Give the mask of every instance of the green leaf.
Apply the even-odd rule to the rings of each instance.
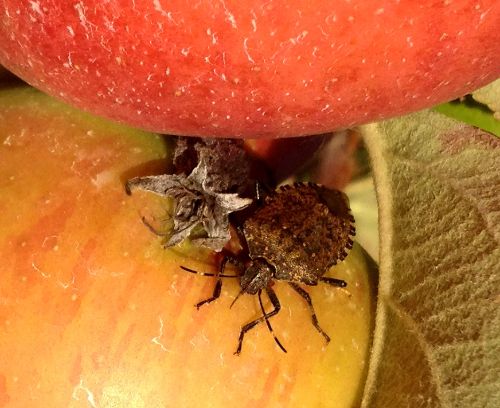
[[[477,104],[470,100],[465,101],[455,101],[443,104],[435,107],[436,111],[450,117],[477,127],[494,134],[500,137],[500,121],[494,116],[493,112],[488,109],[483,105]]]
[[[499,311],[500,263],[500,139],[429,110],[404,117],[365,126],[363,132],[371,156],[379,206],[380,232],[380,279],[375,338],[363,406],[372,408],[415,407],[500,407],[500,315]]]
[[[500,118],[500,79],[497,80],[482,88],[472,93],[472,97],[477,101],[486,105],[494,112],[494,116],[499,122]]]

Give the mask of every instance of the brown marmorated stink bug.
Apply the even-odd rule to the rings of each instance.
[[[225,254],[216,273],[202,273],[185,267],[181,269],[194,273],[217,277],[212,297],[198,303],[196,307],[212,302],[220,296],[222,284],[221,278],[230,277],[239,278],[241,287],[240,295],[246,293],[258,296],[263,315],[243,326],[240,332],[236,354],[241,352],[244,337],[247,332],[259,324],[265,322],[279,347],[287,352],[272,331],[269,319],[280,311],[280,303],[276,294],[272,287],[275,281],[285,281],[306,301],[310,309],[313,325],[328,343],[330,339],[320,326],[310,297],[301,284],[312,286],[322,282],[338,287],[347,287],[346,281],[324,276],[331,266],[344,259],[353,245],[352,237],[355,233],[354,219],[350,211],[347,197],[340,191],[330,189],[311,183],[296,183],[292,185],[284,185],[271,192],[262,200],[258,200],[254,209],[250,209],[236,227],[244,250],[237,256]],[[223,274],[227,262],[235,263],[241,273],[235,276]],[[261,297],[262,291],[266,292],[274,308],[271,312],[265,312]]]

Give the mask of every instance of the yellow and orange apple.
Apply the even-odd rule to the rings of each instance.
[[[275,333],[287,349],[286,355],[277,347],[265,324],[247,333],[240,356],[234,355],[241,326],[262,314],[256,296],[243,295],[230,310],[229,305],[240,290],[237,279],[226,279],[221,299],[196,311],[194,304],[212,293],[214,279],[181,271],[180,265],[207,272],[215,271],[211,254],[188,246],[165,250],[158,238],[141,223],[141,216],[162,217],[166,212],[166,202],[145,192],[126,196],[123,183],[130,177],[163,172],[170,147],[162,137],[122,127],[80,112],[26,86],[0,90],[0,407],[201,407],[313,407],[322,406],[351,407],[359,401],[368,360],[373,316],[372,268],[357,244],[345,261],[327,273],[348,282],[347,290],[321,285],[309,289],[321,324],[333,339],[329,345],[313,327],[306,303],[283,282],[275,285],[283,310],[271,320]]]

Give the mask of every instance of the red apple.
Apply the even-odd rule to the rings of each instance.
[[[500,2],[496,0],[400,0],[329,1],[317,0],[215,0],[192,2],[181,0],[77,0],[2,0],[0,32],[0,62],[33,85],[86,110],[142,128],[165,133],[211,136],[274,137],[316,134],[415,110],[460,96],[500,76]]]
[[[352,407],[358,402],[368,361],[373,313],[373,300],[367,261],[357,245],[346,259],[328,274],[348,281],[346,290],[321,285],[309,289],[320,323],[333,339],[328,346],[312,325],[306,303],[282,281],[275,285],[283,310],[271,320],[275,333],[289,350],[286,355],[277,347],[264,324],[247,333],[241,356],[234,356],[240,327],[261,314],[256,296],[243,295],[230,310],[229,305],[240,290],[236,279],[225,280],[221,299],[198,310],[192,305],[211,294],[214,283],[212,278],[193,275],[180,269],[180,264],[207,272],[215,270],[209,253],[183,247],[172,250],[162,249],[161,240],[143,225],[140,215],[163,216],[166,202],[145,192],[126,197],[123,184],[128,177],[161,172],[168,152],[163,138],[109,123],[70,108],[30,88],[19,88],[0,92],[0,407],[229,407],[234,405],[252,407]]]

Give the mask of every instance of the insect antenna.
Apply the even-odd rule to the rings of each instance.
[[[250,282],[246,284],[248,285],[242,286],[242,288],[238,294],[232,302],[230,306],[231,309],[232,307],[237,300],[238,300],[241,295],[245,293],[250,283]]]
[[[264,309],[263,303],[261,297],[261,291],[259,291],[258,294],[259,303],[262,311],[268,328],[276,343],[280,348],[283,352],[287,353],[287,351],[274,333],[274,332],[271,325],[267,315]]]
[[[181,266],[179,267],[185,271],[192,273],[197,274],[204,276],[209,276],[214,277],[214,276],[226,278],[238,278],[241,276],[237,275],[230,275],[213,273],[201,272],[188,268],[184,266]]]
[[[245,288],[243,288],[238,294],[232,302],[233,303],[231,303],[229,308],[233,308],[232,307],[234,304],[239,298],[244,292],[245,294]]]
[[[247,288],[248,288],[249,282],[248,284],[242,287],[242,288],[230,305],[230,308],[232,308],[232,307],[237,300],[238,300],[241,295],[245,293]]]

